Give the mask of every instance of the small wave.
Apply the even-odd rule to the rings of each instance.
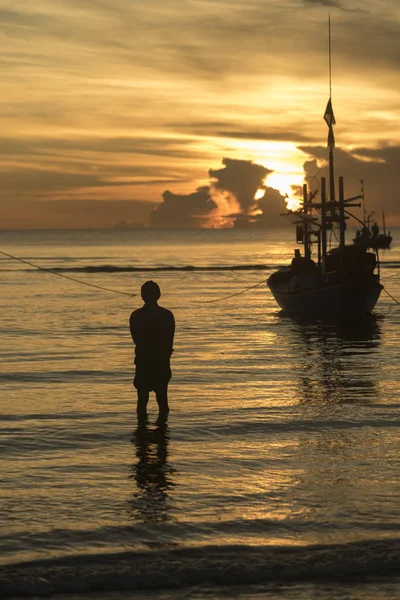
[[[66,383],[88,381],[92,383],[108,383],[111,381],[125,381],[130,377],[130,373],[123,371],[116,371],[96,370],[76,370],[54,371],[42,372],[38,371],[14,372],[4,373],[0,374],[0,382],[23,383],[43,383],[47,384],[60,383]]]
[[[205,265],[201,266],[191,265],[187,265],[177,266],[173,265],[151,266],[125,266],[104,264],[106,265],[63,266],[65,267],[45,267],[39,270],[44,270],[52,271],[56,273],[121,273],[164,272],[213,272],[236,271],[267,271],[276,270],[286,265],[278,264],[269,265],[263,264],[247,264],[225,265]],[[400,261],[384,261],[380,261],[381,266],[388,270],[400,268]],[[31,272],[33,269],[19,269],[19,271],[24,271]],[[15,269],[1,269],[1,271],[12,271]]]
[[[250,264],[248,265],[219,265],[197,266],[190,265],[180,266],[167,265],[163,266],[151,266],[147,267],[143,266],[134,267],[128,266],[104,265],[95,266],[93,265],[89,265],[81,267],[59,267],[51,269],[56,272],[73,272],[96,273],[132,272],[157,272],[180,271],[239,271],[266,270],[272,268],[268,266],[260,264]]]
[[[15,422],[42,421],[53,421],[76,420],[82,421],[83,420],[88,420],[93,421],[94,418],[99,419],[104,417],[106,418],[121,417],[121,412],[105,411],[96,410],[95,416],[93,412],[73,411],[65,411],[67,412],[58,411],[55,413],[25,413],[21,414],[7,413],[3,412],[0,416],[0,422]]]
[[[14,596],[33,597],[43,597],[66,593],[176,589],[192,586],[230,586],[303,581],[362,581],[368,577],[397,577],[400,567],[400,539],[388,539],[332,545],[298,546],[213,546],[115,554],[82,555],[9,565],[0,569],[0,598],[9,598]]]

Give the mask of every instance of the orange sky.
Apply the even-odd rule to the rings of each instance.
[[[352,0],[351,5],[343,0],[167,0],[79,0],[36,0],[27,4],[0,0],[2,72],[0,228],[114,227],[118,222],[130,226],[204,226],[233,224],[227,215],[240,213],[249,204],[244,196],[238,199],[234,183],[225,194],[208,172],[223,169],[223,159],[252,162],[267,169],[266,185],[285,193],[303,181],[303,164],[308,160],[308,173],[312,175],[325,160],[327,129],[322,117],[329,96],[327,25],[329,12],[332,20],[333,88],[338,174],[343,174],[350,195],[359,191],[359,180],[364,179],[368,210],[385,210],[388,225],[400,225],[398,194],[398,166],[400,162],[400,35],[400,5],[397,0]],[[262,205],[264,224],[277,225],[278,211],[270,193]],[[224,178],[234,176],[236,166],[246,164],[232,162]],[[254,194],[253,185],[241,193]],[[157,220],[150,214],[157,206]],[[196,195],[199,186],[208,191]]]

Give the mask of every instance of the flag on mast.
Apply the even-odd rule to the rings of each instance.
[[[326,108],[324,116],[324,119],[328,126],[335,125],[336,123],[333,111],[331,100],[331,98],[329,98]]]
[[[331,98],[329,98],[324,115],[324,119],[329,128],[328,139],[328,146],[329,148],[333,148],[335,146],[335,142],[333,130],[333,125],[337,124],[336,123],[333,111],[331,100]]]

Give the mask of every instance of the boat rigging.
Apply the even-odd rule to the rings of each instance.
[[[335,313],[341,315],[350,314],[354,316],[362,316],[371,312],[376,304],[383,287],[380,282],[379,263],[376,253],[367,251],[367,246],[363,244],[346,245],[346,220],[352,215],[348,209],[361,206],[362,194],[345,199],[343,176],[338,179],[338,199],[336,195],[334,155],[335,140],[333,127],[336,123],[333,111],[331,89],[331,58],[330,25],[329,20],[329,81],[330,95],[323,118],[328,126],[329,172],[328,186],[325,176],[321,178],[319,202],[315,200],[318,192],[309,192],[306,183],[303,187],[303,197],[302,206],[297,210],[289,210],[286,215],[293,217],[296,228],[296,241],[304,247],[303,255],[296,248],[291,264],[278,270],[268,278],[267,284],[279,306],[287,313],[298,314],[312,314]],[[328,250],[327,233],[338,229],[339,237],[337,246]],[[313,260],[313,246],[317,246],[317,259]]]

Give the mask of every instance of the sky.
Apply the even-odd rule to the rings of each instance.
[[[0,0],[0,53],[2,85],[0,143],[0,229],[128,227],[266,227],[283,225],[281,213],[296,201],[296,191],[307,176],[311,188],[318,186],[327,156],[327,127],[323,117],[329,96],[328,19],[330,14],[332,37],[332,101],[335,117],[336,173],[344,176],[346,197],[358,194],[363,179],[366,209],[379,219],[383,209],[389,226],[400,226],[399,177],[400,143],[400,2],[394,0],[120,0]]]

